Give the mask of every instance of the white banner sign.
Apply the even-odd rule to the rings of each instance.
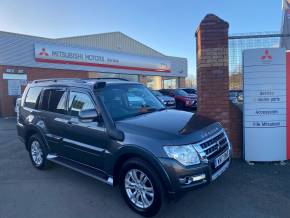
[[[277,161],[286,160],[286,53],[285,49],[277,48],[272,48],[270,49],[255,49],[245,50],[243,55],[244,83],[244,137],[245,159],[248,161]]]
[[[35,58],[36,62],[40,62],[60,64],[65,64],[86,66],[99,67],[111,68],[120,69],[141,71],[156,72],[165,72],[169,73],[171,70],[171,65],[169,61],[163,58],[132,55],[124,53],[93,49],[85,49],[62,46],[61,45],[37,43],[35,46]]]

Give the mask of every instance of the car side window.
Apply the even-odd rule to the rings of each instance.
[[[85,93],[81,92],[71,91],[69,95],[69,107],[70,115],[73,116],[78,116],[80,111],[85,110],[91,109],[95,109],[96,108],[94,103],[89,95]]]
[[[67,113],[67,108],[66,104],[67,100],[67,94],[66,90],[62,89],[47,89],[43,91],[41,104],[39,109],[56,113],[65,114]]]
[[[29,89],[25,99],[24,106],[25,107],[27,107],[33,109],[37,109],[40,97],[40,94],[42,90],[42,87],[33,87]]]

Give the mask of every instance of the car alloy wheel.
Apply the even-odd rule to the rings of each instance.
[[[145,209],[151,206],[154,200],[154,191],[152,183],[149,178],[145,173],[138,169],[131,169],[126,173],[125,180],[125,189],[128,197],[132,203],[136,206],[140,208]]]
[[[36,166],[41,166],[43,162],[44,158],[43,159],[43,155],[44,157],[42,149],[39,142],[37,140],[33,140],[35,141],[32,141],[31,146],[31,155],[32,159]]]

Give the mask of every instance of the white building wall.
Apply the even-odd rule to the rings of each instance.
[[[35,54],[34,47],[35,43],[48,43],[75,48],[96,48],[98,39],[90,38],[93,36],[88,36],[84,38],[80,37],[76,40],[66,39],[59,40],[18,34],[5,32],[0,32],[0,65],[6,65],[28,67],[59,69],[79,70],[88,71],[92,71],[113,73],[136,74],[140,75],[141,74],[151,76],[155,75],[173,77],[187,77],[187,59],[167,56],[163,55],[152,49],[120,33],[111,35],[106,40],[105,37],[100,37],[100,45],[101,49],[113,50],[114,51],[125,52],[132,54],[140,55],[163,58],[171,61],[171,73],[146,72],[130,70],[115,69],[98,67],[82,66],[63,64],[43,63],[35,61],[34,52]],[[121,45],[123,49],[122,51],[116,49],[117,44]]]
[[[112,32],[110,33],[106,33],[90,35],[72,37],[56,39],[56,41],[73,44],[91,48],[98,48],[111,50],[115,51],[128,53],[133,54],[149,56],[163,57],[166,56],[149,47],[120,32]]]

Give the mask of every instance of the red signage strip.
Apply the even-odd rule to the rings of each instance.
[[[287,145],[286,150],[287,158],[289,161],[290,157],[290,54],[288,51],[286,54],[286,141]]]
[[[75,61],[57,60],[46,59],[40,58],[35,58],[35,61],[38,62],[50,63],[63,64],[68,64],[84,66],[101,67],[111,68],[118,69],[133,70],[146,71],[157,72],[161,72],[170,73],[170,70],[156,69],[147,68],[137,67],[133,67],[117,65],[104,64],[92,63]]]

